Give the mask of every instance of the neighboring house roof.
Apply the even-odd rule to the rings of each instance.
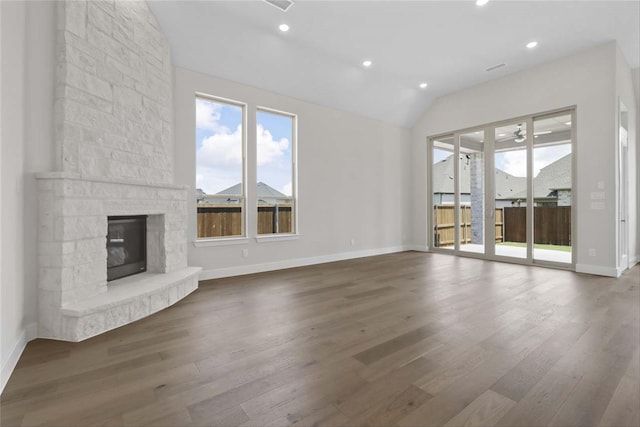
[[[534,179],[534,198],[537,199],[552,197],[553,198],[557,197],[556,194],[550,194],[560,189],[565,190],[571,190],[572,180],[571,168],[572,158],[572,154],[567,155],[546,166],[540,170],[538,174]],[[526,191],[523,189],[520,193],[515,196],[522,198],[526,198]]]
[[[453,181],[454,173],[454,169],[453,154],[445,159],[435,164],[432,169],[433,183],[433,189],[434,193],[445,193],[453,194],[454,190],[454,185]],[[526,179],[522,177],[517,177],[496,168],[496,176],[495,180],[497,199],[512,199],[517,194],[525,190],[526,184]],[[460,190],[462,194],[470,194],[470,173],[466,172],[470,169],[467,158],[463,156],[459,161],[459,167],[461,174]]]
[[[560,189],[571,189],[571,174],[566,172],[571,170],[571,153],[542,168],[534,180],[534,199],[553,197],[549,194]],[[514,176],[497,168],[495,180],[497,199],[526,199],[526,178]],[[433,165],[432,171],[433,181],[433,193],[453,194],[454,190],[453,183],[454,169],[453,154],[445,159]],[[460,193],[465,194],[470,194],[470,173],[464,173],[471,167],[467,164],[467,160],[463,155],[459,162],[459,167],[461,172]]]
[[[257,194],[259,198],[259,202],[268,203],[273,203],[277,200],[276,197],[288,197],[281,192],[262,182],[257,183]],[[218,195],[225,195],[236,196],[242,193],[241,183],[238,183],[215,194]],[[222,203],[229,202],[234,202],[237,200],[232,198],[227,200],[216,198],[207,199],[207,197],[199,197],[206,194],[200,189],[196,189],[198,200],[206,202]]]

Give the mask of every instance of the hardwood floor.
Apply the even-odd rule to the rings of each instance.
[[[445,426],[639,426],[640,420],[640,269],[638,265],[618,280],[556,270],[421,253],[410,252],[204,282],[199,290],[174,306],[155,315],[81,343],[66,343],[40,339],[29,343],[0,400],[1,425],[132,426],[150,425],[281,426],[292,425]]]

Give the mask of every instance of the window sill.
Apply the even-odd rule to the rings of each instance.
[[[262,235],[255,238],[257,243],[267,243],[283,241],[298,240],[300,236],[299,234],[275,234],[273,235]]]
[[[241,237],[226,238],[206,239],[199,239],[192,242],[195,247],[211,247],[218,246],[237,245],[244,244],[248,243],[249,239],[243,236]]]

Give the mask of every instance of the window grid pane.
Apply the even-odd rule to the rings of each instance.
[[[286,234],[295,232],[295,201],[294,197],[295,181],[293,163],[294,159],[295,129],[295,116],[258,109],[256,118],[257,126],[256,130],[257,144],[257,182],[256,186],[257,202],[257,226],[259,235],[272,234]]]
[[[204,97],[196,97],[196,179],[197,221],[197,238],[244,236],[244,217],[245,205],[243,176],[245,167],[243,151],[244,141],[244,106]]]

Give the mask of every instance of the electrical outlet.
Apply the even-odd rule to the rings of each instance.
[[[594,248],[589,248],[589,249],[588,253],[590,257],[595,257],[596,255],[596,249]]]
[[[248,249],[244,248],[243,250],[242,248],[242,256],[246,258],[247,256],[248,258]]]

